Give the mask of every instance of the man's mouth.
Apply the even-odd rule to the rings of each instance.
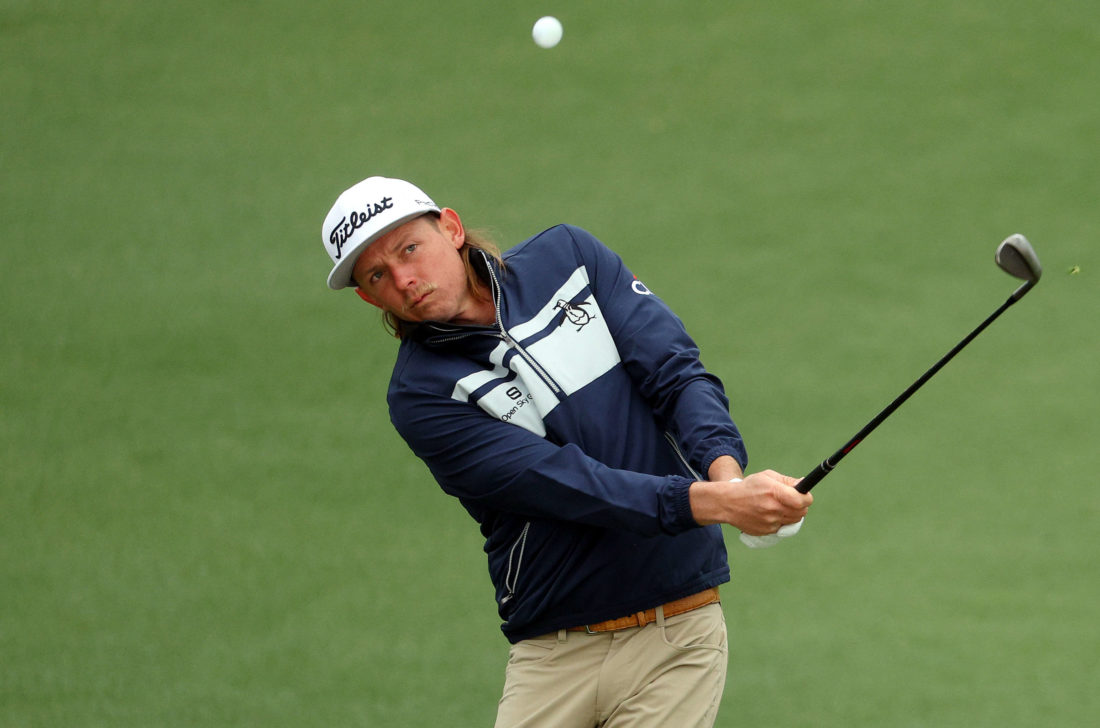
[[[418,291],[411,296],[405,306],[406,311],[410,311],[416,308],[428,298],[435,290],[435,285],[431,285],[423,289]]]

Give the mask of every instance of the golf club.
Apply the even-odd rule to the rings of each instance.
[[[867,424],[841,448],[810,471],[795,488],[802,493],[807,493],[829,473],[835,468],[837,464],[957,354],[1007,309],[1026,294],[1040,279],[1042,271],[1037,255],[1027,239],[1022,234],[1014,234],[1003,241],[996,250],[995,261],[1000,268],[1011,275],[1024,281],[1003,304]]]

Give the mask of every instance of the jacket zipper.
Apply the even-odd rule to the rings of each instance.
[[[556,395],[561,394],[562,389],[530,354],[501,327],[500,337],[509,347],[514,349],[532,368],[536,373],[552,391]]]
[[[562,394],[562,389],[542,367],[535,358],[528,353],[521,345],[512,338],[503,325],[500,309],[502,294],[502,289],[493,269],[486,259],[486,266],[493,284],[494,294],[494,304],[496,325],[499,330],[499,336],[506,344],[520,355],[552,391],[556,395]]]
[[[678,458],[684,465],[696,481],[705,480],[690,464],[687,460],[671,432],[665,431],[664,436],[671,446],[674,452]]]

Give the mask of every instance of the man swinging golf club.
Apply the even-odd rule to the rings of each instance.
[[[717,586],[730,580],[721,522],[762,537],[801,521],[813,498],[794,489],[798,480],[768,470],[743,476],[747,454],[720,381],[702,366],[696,346],[670,308],[632,275],[620,258],[585,230],[563,224],[540,233],[504,253],[465,227],[457,212],[437,205],[420,188],[401,180],[371,176],[342,193],[322,224],[322,240],[333,264],[327,283],[333,290],[354,286],[361,298],[382,310],[385,322],[401,341],[387,396],[392,423],[415,454],[425,462],[444,491],[458,498],[481,527],[504,634],[512,644],[496,726],[709,726],[715,719],[725,682],[727,645]]]

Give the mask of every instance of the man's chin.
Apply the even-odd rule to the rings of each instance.
[[[413,323],[420,323],[431,320],[440,320],[438,317],[438,312],[434,312],[431,307],[420,305],[403,311],[398,317],[406,321]]]
[[[408,320],[419,321],[428,320],[430,317],[429,309],[431,307],[434,289],[421,294],[417,299],[405,306],[399,316]]]

